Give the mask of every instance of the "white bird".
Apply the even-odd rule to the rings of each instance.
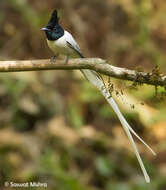
[[[50,49],[57,55],[59,54],[66,55],[66,62],[67,64],[69,58],[74,58],[79,57],[84,58],[78,45],[71,34],[62,28],[59,23],[59,19],[56,10],[54,10],[48,23],[46,27],[42,28],[41,30],[45,31],[46,36],[47,38],[47,42]],[[146,182],[148,183],[150,182],[150,178],[145,168],[142,160],[139,153],[136,145],[131,134],[131,133],[137,137],[152,153],[152,154],[156,155],[156,154],[136,133],[130,126],[122,114],[118,106],[108,90],[107,89],[101,78],[97,72],[91,70],[85,69],[81,70],[81,71],[88,81],[98,89],[103,95],[116,114],[120,121],[128,137],[130,142],[132,145],[137,158],[145,178]]]

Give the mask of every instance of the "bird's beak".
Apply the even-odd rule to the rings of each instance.
[[[49,31],[51,30],[46,27],[44,27],[39,30],[45,31]]]

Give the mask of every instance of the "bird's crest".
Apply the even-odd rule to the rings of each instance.
[[[50,25],[54,26],[59,23],[59,20],[57,10],[54,10],[48,23],[48,25]]]

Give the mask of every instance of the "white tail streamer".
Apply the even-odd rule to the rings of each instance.
[[[81,71],[85,77],[89,80],[89,82],[99,89],[108,102],[110,104],[114,111],[117,115],[128,137],[130,142],[132,145],[137,158],[143,173],[146,181],[148,184],[150,181],[150,177],[149,177],[145,168],[142,160],[139,153],[136,145],[131,134],[132,132],[150,151],[155,155],[157,154],[142,140],[130,126],[120,111],[117,104],[116,103],[109,92],[106,88],[103,82],[97,73],[93,71],[89,70],[81,70]]]

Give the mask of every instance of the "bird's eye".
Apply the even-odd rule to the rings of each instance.
[[[55,27],[52,29],[56,32],[57,32],[57,28]]]

